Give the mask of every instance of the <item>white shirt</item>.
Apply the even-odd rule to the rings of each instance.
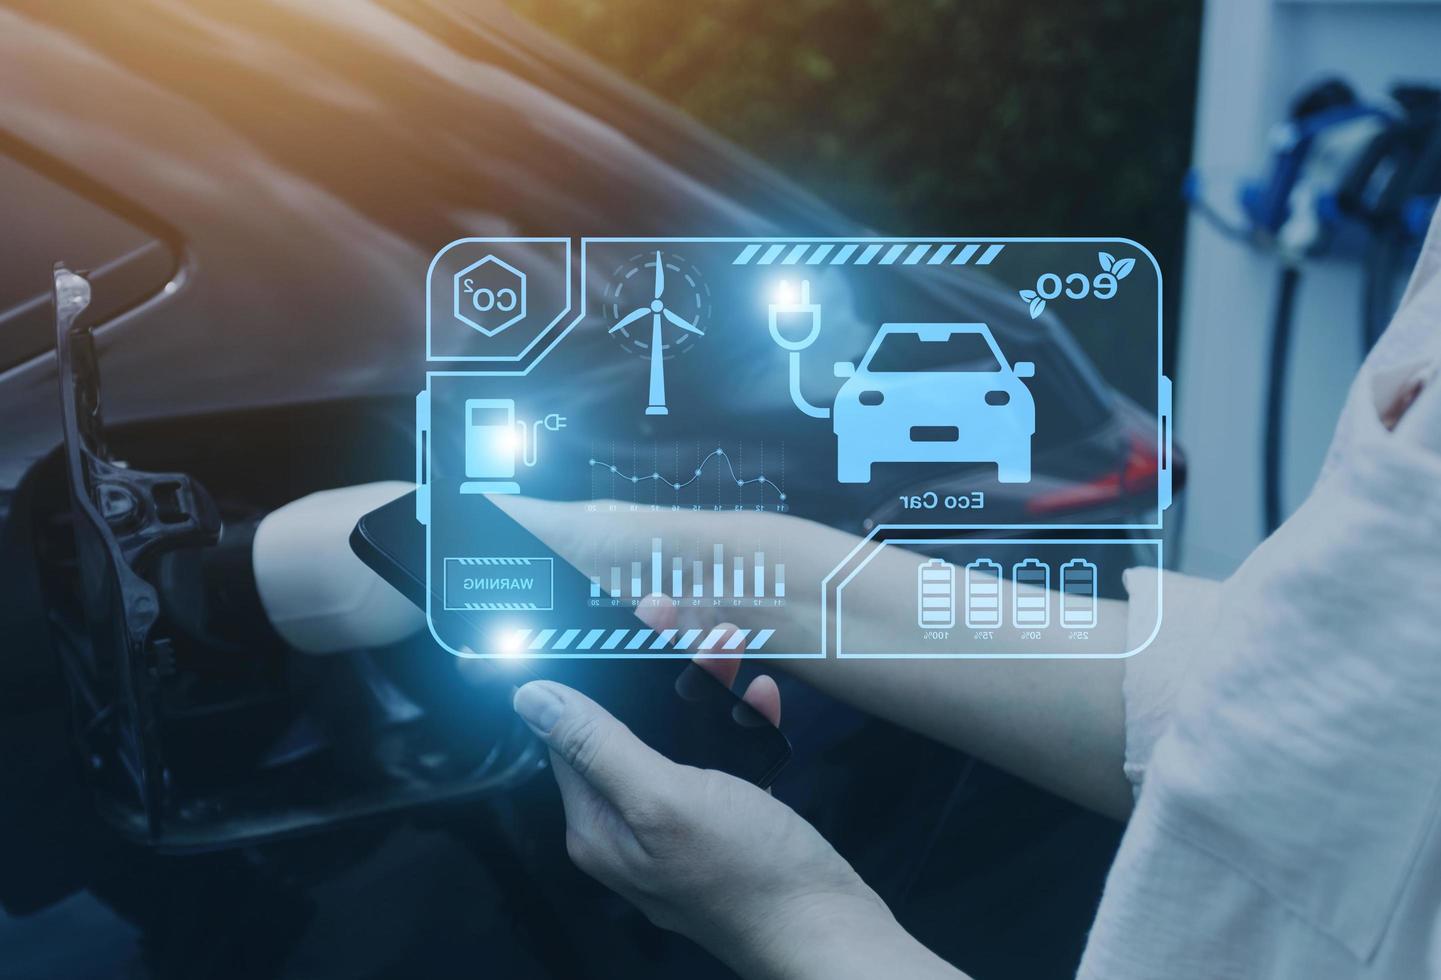
[[[1110,874],[1079,976],[1101,980],[1269,977],[1382,978],[1441,976],[1441,454],[1386,430],[1377,414],[1412,379],[1434,377],[1441,362],[1441,223],[1437,218],[1400,311],[1354,382],[1325,468],[1308,501],[1223,584],[1165,574],[1165,620],[1156,644],[1127,663],[1127,773],[1137,788],[1137,806]],[[1150,631],[1157,599],[1154,575],[1129,576],[1133,621]]]

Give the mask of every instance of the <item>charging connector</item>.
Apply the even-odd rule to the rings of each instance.
[[[525,466],[533,468],[538,463],[538,432],[543,427],[550,432],[558,432],[567,427],[567,418],[557,413],[551,413],[527,425],[523,420],[517,421],[516,425],[521,443],[521,457]]]
[[[819,304],[811,302],[809,280],[801,280],[799,302],[792,296],[789,282],[781,281],[776,301],[770,304],[768,322],[771,335],[776,344],[789,353],[789,390],[793,402],[799,410],[809,417],[821,419],[829,418],[831,413],[829,408],[814,405],[806,399],[800,387],[800,353],[814,344],[821,330],[821,310]]]

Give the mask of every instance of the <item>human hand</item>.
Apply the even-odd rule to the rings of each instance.
[[[920,949],[896,924],[883,902],[807,822],[763,790],[726,774],[675,764],[641,742],[622,724],[583,694],[550,681],[533,681],[516,691],[514,708],[549,748],[566,815],[568,852],[580,868],[632,902],[656,925],[685,934],[747,977],[845,976],[864,965],[868,955],[893,957],[896,945]],[[774,681],[761,676],[747,689],[746,701],[774,722],[781,706]],[[705,667],[727,682],[734,678],[738,661],[708,661]],[[840,958],[839,950],[856,942],[865,948]]]

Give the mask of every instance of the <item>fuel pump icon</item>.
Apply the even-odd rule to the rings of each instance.
[[[542,429],[556,434],[567,427],[567,417],[553,411],[530,420],[519,418],[515,399],[469,397],[476,389],[441,391],[441,398],[433,399],[437,379],[453,385],[466,382],[463,375],[432,376],[426,389],[416,395],[415,483],[417,521],[429,525],[431,518],[432,452],[439,454],[441,476],[450,493],[461,495],[484,494],[517,494],[522,491],[516,478],[522,466],[530,468],[537,466]],[[441,408],[436,417],[442,422],[439,433],[432,433],[432,402]]]
[[[486,493],[519,493],[519,485],[515,481],[517,436],[515,422],[515,402],[510,399],[468,399],[465,403],[465,480],[460,489],[461,494]]]
[[[566,427],[566,418],[554,412],[532,422],[517,421],[515,401],[511,399],[470,398],[465,401],[465,479],[460,488],[461,494],[517,494],[521,489],[516,481],[517,457],[527,468],[536,466],[540,428],[556,432]]]

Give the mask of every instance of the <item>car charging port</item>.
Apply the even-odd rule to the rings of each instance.
[[[85,315],[88,281],[60,266],[55,273],[56,325],[64,446],[29,470],[10,502],[8,518],[32,529],[38,620],[47,624],[69,692],[73,736],[99,813],[127,839],[167,852],[242,846],[388,810],[513,789],[537,770],[538,744],[509,708],[510,685],[463,679],[454,660],[416,630],[419,614],[395,593],[386,597],[406,606],[404,629],[329,630],[329,657],[308,656],[273,626],[257,575],[258,544],[268,525],[283,545],[307,547],[311,574],[347,590],[337,567],[355,560],[346,542],[359,510],[329,507],[337,527],[328,552],[308,532],[317,523],[273,521],[287,503],[328,488],[404,474],[413,449],[404,400],[296,407],[155,421],[107,429],[101,409],[99,363]],[[365,569],[371,585],[392,591]],[[364,600],[367,615],[385,605]],[[336,446],[364,446],[352,456]]]

